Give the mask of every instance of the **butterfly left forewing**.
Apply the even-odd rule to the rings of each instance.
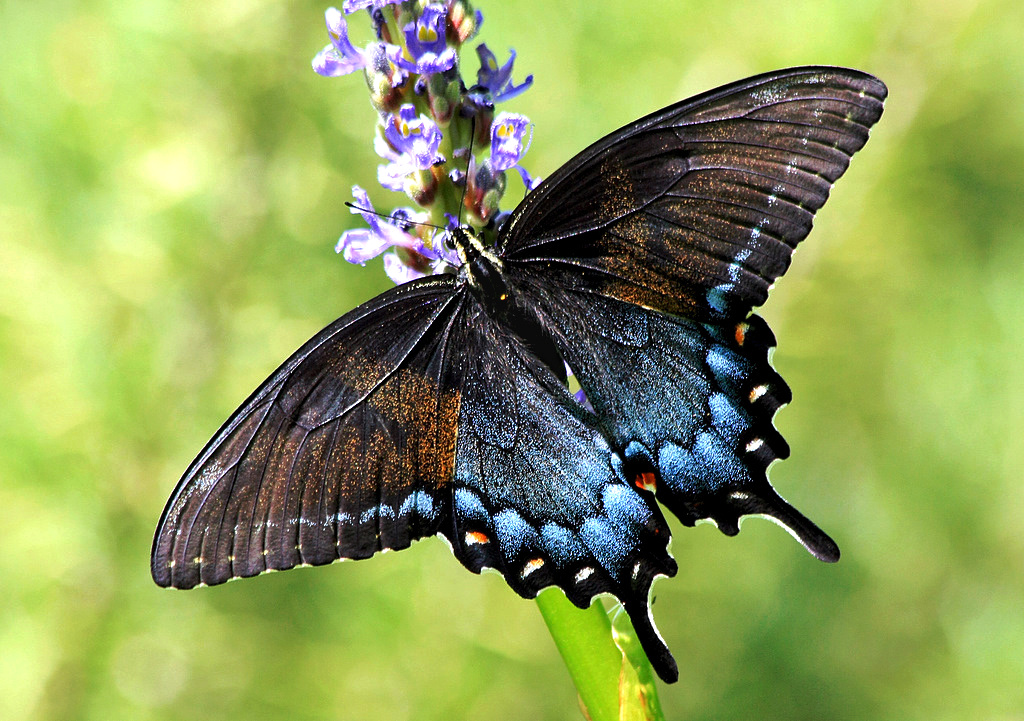
[[[610,593],[622,601],[661,677],[675,680],[675,663],[653,625],[648,596],[655,577],[677,572],[667,548],[670,533],[658,507],[628,484],[596,420],[573,400],[559,375],[541,361],[547,339],[524,340],[524,326],[496,322],[451,275],[430,277],[389,291],[335,322],[304,346],[238,409],[185,473],[167,505],[153,543],[152,573],[158,584],[182,589],[303,565],[369,557],[380,550],[404,548],[417,538],[441,532],[449,541],[455,556],[472,571],[497,568],[516,592],[530,598],[546,586],[559,586],[575,604],[586,607],[597,594]]]
[[[436,276],[393,289],[344,316],[316,336],[276,371],[231,417],[184,474],[167,505],[153,541],[152,572],[158,585],[187,588],[304,564],[319,565],[343,558],[365,558],[384,548],[405,548],[415,539],[435,532],[443,514],[442,496],[451,480],[460,397],[444,362],[452,320],[457,317],[461,299],[450,276]]]

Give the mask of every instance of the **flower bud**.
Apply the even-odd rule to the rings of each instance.
[[[442,128],[447,127],[450,122],[461,93],[461,82],[455,73],[434,73],[426,77],[427,79],[426,86],[428,102],[433,119]]]
[[[477,168],[472,177],[472,184],[467,194],[466,202],[468,210],[479,219],[481,225],[485,225],[498,211],[500,202],[506,188],[506,180],[504,172],[496,172],[489,161],[485,160]]]
[[[365,75],[373,106],[382,114],[387,114],[396,111],[402,103],[404,87],[407,83],[408,76],[406,72],[391,62],[388,56],[387,47],[384,43],[374,43],[367,50],[367,60],[365,70]]]
[[[476,35],[483,20],[482,13],[478,10],[474,12],[469,3],[462,0],[456,0],[450,5],[449,16],[449,41],[461,45]]]
[[[429,208],[435,201],[438,185],[438,181],[432,169],[414,171],[405,178],[405,192],[419,207]]]

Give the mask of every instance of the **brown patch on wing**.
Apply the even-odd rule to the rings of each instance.
[[[383,416],[391,420],[392,432],[391,440],[402,459],[399,475],[410,479],[418,475],[431,487],[440,488],[449,482],[453,474],[459,409],[461,404],[461,392],[457,389],[440,389],[434,380],[408,369],[401,369],[388,380],[384,387],[368,399],[368,405]]]
[[[629,168],[625,166],[620,158],[612,156],[604,160],[600,166],[601,185],[605,190],[598,195],[601,209],[601,215],[610,218],[618,217],[631,211],[635,206],[635,193],[634,180]]]
[[[266,547],[274,554],[268,561],[268,567],[289,567],[298,563],[324,563],[336,558],[365,558],[384,548],[402,549],[425,531],[419,520],[399,514],[400,506],[419,488],[432,495],[449,483],[453,475],[460,392],[456,389],[440,389],[436,378],[425,377],[420,370],[402,368],[377,384],[376,389],[344,416],[309,431],[296,424],[278,436],[269,458],[267,475],[274,480],[272,492],[259,494],[255,518],[267,518],[269,529],[265,545],[254,538],[250,549],[237,549],[253,559],[253,551]],[[289,519],[297,519],[298,529],[288,527]]]
[[[386,496],[402,497],[419,484],[432,489],[442,488],[450,482],[454,468],[458,413],[462,394],[456,389],[439,389],[435,379],[425,377],[415,370],[400,369],[379,386],[353,414],[352,420],[339,426],[337,438],[326,464],[326,480],[340,482],[339,492],[343,499],[355,499],[384,483]]]

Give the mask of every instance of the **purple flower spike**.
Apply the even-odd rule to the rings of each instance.
[[[524,148],[523,137],[530,124],[529,119],[524,115],[502,112],[494,118],[491,129],[491,167],[496,171],[503,171],[515,167],[528,148],[529,140]]]
[[[365,229],[357,229],[346,231],[342,234],[335,248],[336,252],[342,253],[346,261],[355,264],[363,264],[393,246],[399,246],[416,249],[422,246],[422,241],[410,235],[386,220],[372,213],[373,207],[365,190],[358,186],[353,186],[352,191],[357,207],[352,208],[351,212],[360,214],[371,228]]]
[[[510,99],[522,93],[532,85],[533,75],[528,75],[524,82],[517,86],[512,81],[512,72],[516,54],[515,49],[510,49],[510,58],[503,66],[499,67],[494,54],[484,43],[477,46],[477,53],[482,66],[478,72],[478,84],[487,90],[491,96],[491,101],[495,103]]]
[[[362,9],[381,9],[387,5],[396,4],[401,0],[344,0],[342,7],[346,14],[351,14]]]
[[[318,53],[313,60],[312,64],[315,71],[322,76],[333,77],[349,74],[366,66],[366,61],[363,51],[354,47],[348,37],[347,26],[342,14],[336,8],[332,7],[325,12],[325,18],[331,39],[331,43]]]
[[[403,30],[408,50],[412,57],[411,61],[399,52],[391,60],[411,73],[425,74],[440,72],[454,67],[457,58],[455,48],[447,46],[446,35],[447,9],[444,5],[431,4],[425,7],[421,16],[417,21],[406,25]]]
[[[399,110],[399,114],[390,118],[385,127],[385,136],[390,145],[403,156],[411,161],[415,168],[425,170],[445,160],[437,151],[443,135],[435,123],[425,115],[421,115],[417,118],[414,106],[406,103]]]

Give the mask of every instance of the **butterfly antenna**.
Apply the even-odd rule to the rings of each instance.
[[[413,220],[405,218],[397,218],[393,216],[378,212],[374,210],[361,207],[347,200],[344,205],[361,213],[366,213],[391,221],[404,224],[413,225],[431,228],[435,230],[444,230],[444,228],[431,223]]]

